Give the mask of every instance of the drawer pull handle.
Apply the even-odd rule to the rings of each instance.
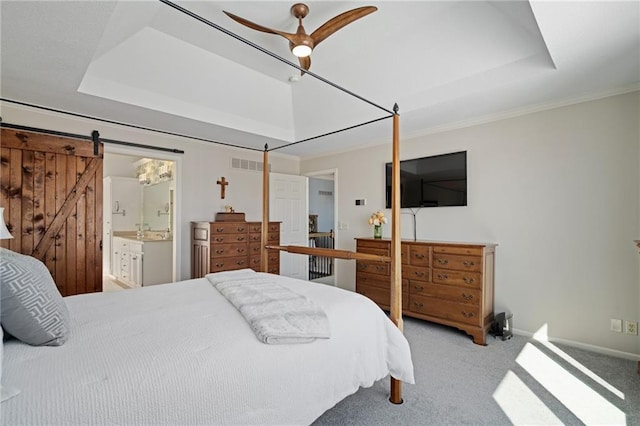
[[[422,253],[417,253],[416,252],[415,257],[419,259],[424,259],[425,255]]]
[[[438,262],[442,265],[444,265],[448,264],[448,260],[446,259],[438,259]]]
[[[376,270],[379,271],[384,271],[385,269],[385,267],[383,266],[376,266]]]
[[[237,237],[237,241],[244,241],[245,237],[242,236],[238,236],[240,237]]]
[[[216,240],[216,242],[220,242],[224,241],[224,238],[222,237],[218,237],[214,240]]]
[[[224,253],[224,249],[217,249],[216,252],[217,254],[221,254]]]
[[[437,275],[440,280],[446,280],[448,279],[448,275],[446,274],[437,273],[439,274]]]
[[[239,260],[235,263],[238,265],[242,265],[246,262],[243,260]]]
[[[471,261],[464,261],[463,264],[465,267],[471,267],[475,266],[475,262]]]
[[[416,285],[415,284],[414,289],[419,292],[424,290],[424,286],[420,286]]]
[[[472,301],[474,297],[472,294],[468,295],[464,293],[462,293],[462,298],[466,301]]]
[[[216,231],[219,232],[223,232],[224,230],[224,228],[223,227],[220,227],[216,228]]]
[[[242,253],[246,250],[242,248],[238,248],[237,251],[238,253]]]
[[[473,318],[475,316],[473,312],[468,313],[464,311],[461,311],[461,314],[466,318]]]
[[[224,263],[216,263],[216,267],[223,267],[224,265]]]
[[[414,306],[421,308],[424,306],[422,302],[414,302]]]
[[[237,227],[237,231],[240,232],[244,232],[245,228],[243,227]]]
[[[475,279],[471,277],[464,276],[463,279],[464,282],[468,284],[471,284],[475,282]]]
[[[425,273],[420,271],[414,271],[414,275],[415,275],[419,277],[424,277],[425,275]]]

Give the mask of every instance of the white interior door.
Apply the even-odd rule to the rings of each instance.
[[[308,246],[308,178],[304,176],[270,173],[269,178],[269,216],[271,221],[280,221],[280,245],[289,245]],[[308,256],[304,255],[280,252],[280,274],[304,280],[308,280]]]

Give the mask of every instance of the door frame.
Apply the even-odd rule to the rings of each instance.
[[[181,209],[182,203],[182,163],[183,155],[160,151],[156,151],[134,147],[116,145],[104,143],[104,154],[114,154],[131,156],[136,157],[149,157],[160,160],[174,161],[174,178],[175,182],[174,201],[174,212],[172,228],[173,232],[173,238],[172,242],[173,248],[173,265],[172,278],[173,282],[180,281],[180,275],[182,258],[180,249],[182,237],[181,227],[182,215]]]
[[[334,248],[338,248],[339,235],[338,222],[339,224],[338,215],[338,168],[334,168],[328,169],[306,172],[302,173],[303,176],[310,177],[329,175],[333,175],[334,206],[334,222],[333,226],[334,238]],[[334,263],[333,274],[333,285],[337,287],[338,279],[338,269]],[[309,193],[306,197],[309,198]],[[307,186],[307,193],[309,190]]]

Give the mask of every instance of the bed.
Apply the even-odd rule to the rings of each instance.
[[[308,71],[307,75],[321,80],[385,111],[393,119],[391,245],[390,257],[321,248],[268,245],[269,149],[265,144],[263,166],[262,266],[266,268],[269,248],[307,255],[317,255],[345,259],[366,259],[391,263],[391,307],[389,316],[364,296],[334,287],[261,273],[287,289],[302,296],[322,309],[329,323],[330,337],[299,344],[272,345],[261,342],[240,312],[212,284],[210,277],[114,293],[90,294],[66,297],[61,305],[68,309],[68,336],[61,346],[32,346],[15,339],[3,343],[2,392],[10,397],[0,405],[0,424],[309,424],[348,395],[387,376],[391,378],[390,402],[402,403],[401,382],[414,383],[409,345],[403,335],[400,240],[399,163],[399,117],[397,105],[390,112]],[[206,24],[235,37],[239,37],[167,0],[160,1]],[[275,57],[294,67],[300,68],[286,60]],[[251,46],[276,57],[258,46]]]
[[[120,292],[85,294],[63,298],[70,315],[69,339],[60,346],[31,346],[16,339],[4,342],[2,383],[21,392],[1,404],[1,424],[310,424],[325,411],[362,386],[367,387],[390,374],[406,382],[413,383],[413,370],[408,343],[400,332],[374,303],[359,294],[320,284],[266,274],[256,274],[277,280],[278,284],[313,301],[327,313],[332,337],[302,344],[269,345],[260,342],[239,311],[205,278]]]

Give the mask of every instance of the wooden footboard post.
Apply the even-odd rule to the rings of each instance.
[[[268,150],[268,144],[265,144],[263,156],[263,195],[262,212],[261,235],[261,249],[260,253],[261,263],[261,272],[268,272],[268,253],[266,247],[268,243],[269,215],[269,173]]]
[[[401,243],[400,224],[400,171],[399,148],[399,122],[398,105],[394,104],[393,126],[392,187],[392,211],[391,218],[392,224],[391,247],[391,283],[390,316],[395,325],[402,331],[403,330],[402,309]],[[390,401],[395,404],[400,404],[403,402],[402,395],[402,383],[398,380],[391,378]]]

